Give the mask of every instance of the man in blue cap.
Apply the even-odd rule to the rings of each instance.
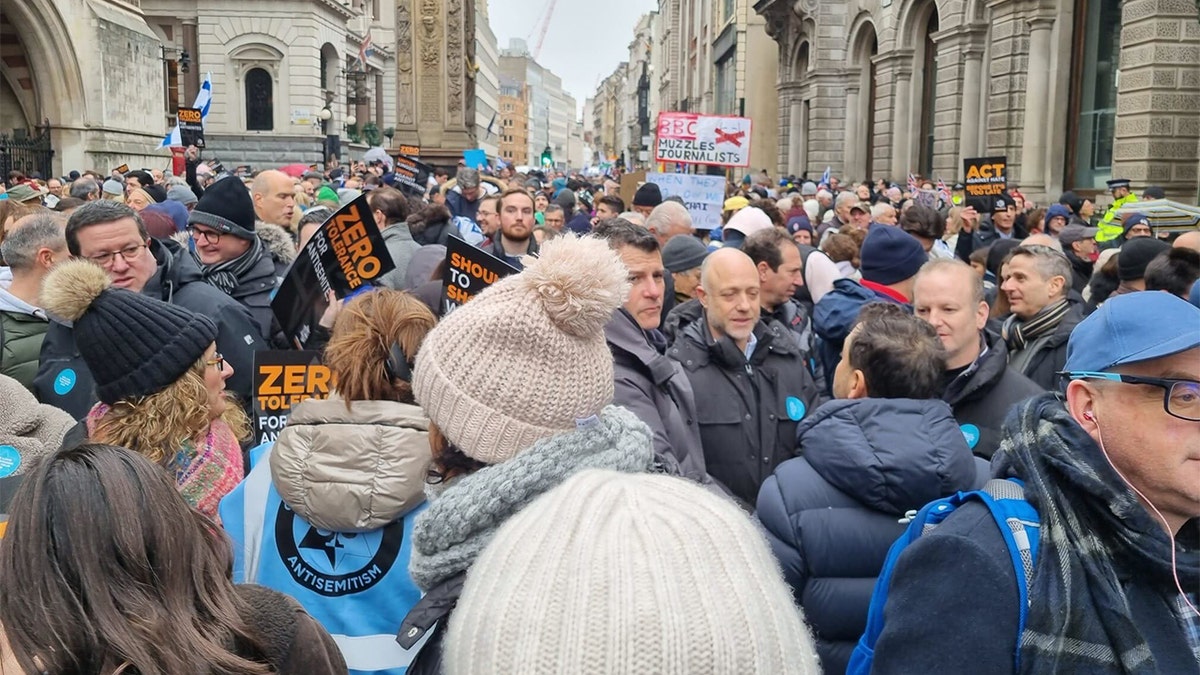
[[[1028,609],[1019,607],[1016,566],[998,525],[981,501],[968,502],[907,548],[897,562],[885,609],[886,623],[876,644],[873,672],[1086,672],[1091,673],[1196,672],[1200,650],[1200,615],[1196,594],[1200,581],[1200,309],[1168,293],[1146,291],[1115,297],[1078,325],[1071,336],[1064,373],[1065,393],[1047,393],[1019,405],[1010,415],[991,470],[996,477],[1022,479],[1026,501],[1036,509],[1040,533],[1027,584]]]

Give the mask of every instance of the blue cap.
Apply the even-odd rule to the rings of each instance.
[[[1170,356],[1200,346],[1200,309],[1172,294],[1159,291],[1139,291],[1109,298],[1100,308],[1075,327],[1069,339],[1065,372],[1101,372],[1122,365]]]

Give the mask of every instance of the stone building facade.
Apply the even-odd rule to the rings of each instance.
[[[499,156],[508,164],[514,166],[529,165],[527,95],[525,88],[518,80],[502,75],[499,79],[500,138],[499,143]]]
[[[827,167],[848,180],[884,177],[902,181],[911,172],[952,181],[960,178],[964,157],[1007,155],[1010,182],[1039,201],[1071,188],[1085,193],[1102,190],[1110,177],[1131,178],[1136,189],[1152,183],[1164,186],[1171,197],[1195,200],[1200,166],[1200,25],[1194,0],[758,0],[754,7],[778,48],[778,171],[817,176]]]
[[[94,169],[105,172],[120,165],[150,166],[156,155],[153,149],[164,135],[161,108],[163,77],[160,43],[147,24],[137,0],[0,0],[0,135],[8,139],[48,135],[43,152],[52,173],[60,175],[72,169]],[[0,165],[14,168],[22,162],[7,144],[0,146]]]

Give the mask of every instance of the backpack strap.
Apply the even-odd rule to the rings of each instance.
[[[1017,479],[992,479],[980,490],[974,493],[988,508],[996,522],[1010,555],[1017,580],[1019,599],[1019,609],[1017,647],[1014,661],[1019,672],[1020,648],[1021,636],[1024,630],[1029,607],[1029,595],[1040,538],[1040,520],[1036,509],[1027,501],[1023,483]]]

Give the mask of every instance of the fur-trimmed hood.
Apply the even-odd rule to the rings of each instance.
[[[256,226],[256,232],[273,258],[286,265],[290,265],[297,256],[296,241],[288,230],[276,225],[257,221]]]

